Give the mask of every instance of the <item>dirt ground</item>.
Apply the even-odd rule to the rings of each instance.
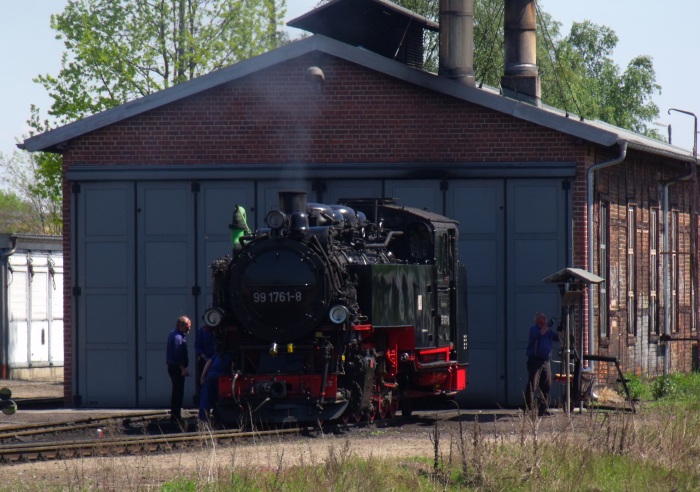
[[[62,382],[44,381],[34,381],[16,380],[0,379],[0,388],[6,387],[12,389],[12,399],[19,399],[44,398],[63,398],[63,386]]]
[[[412,463],[415,458],[425,458],[429,464],[436,454],[432,437],[437,419],[440,432],[440,455],[446,459],[455,452],[459,425],[456,411],[418,413],[422,416],[400,426],[384,426],[381,422],[348,430],[339,430],[294,437],[268,437],[245,441],[232,445],[219,445],[210,441],[200,448],[178,449],[138,456],[85,457],[66,460],[56,460],[0,465],[0,475],[6,484],[16,480],[82,490],[129,490],[157,488],[161,484],[178,476],[196,479],[201,483],[227,476],[232,472],[254,474],[295,466],[319,465],[330,461],[358,457],[370,459],[397,459]],[[514,412],[484,415],[479,420],[487,433],[493,432],[497,424],[502,435],[517,436],[522,417]],[[468,433],[476,420],[477,413],[462,416],[466,419],[465,429]],[[550,418],[548,425],[557,426],[559,418],[565,419],[564,414]]]
[[[406,424],[398,426],[384,426],[381,422],[347,431],[320,433],[296,437],[270,437],[223,446],[210,441],[203,448],[184,448],[138,456],[85,457],[66,460],[57,460],[10,464],[0,464],[0,483],[11,484],[15,481],[37,483],[66,489],[139,490],[154,488],[176,476],[193,477],[202,483],[242,470],[271,471],[287,466],[321,464],[329,460],[354,456],[365,458],[386,458],[411,460],[417,457],[433,460],[435,453],[432,435],[437,425],[440,430],[440,452],[445,458],[455,452],[461,422],[466,433],[472,432],[475,424],[480,426],[482,433],[496,435],[501,439],[518,439],[528,422],[518,410],[465,410],[458,413],[453,410],[416,412],[417,418]],[[21,406],[14,416],[0,415],[0,427],[45,421],[66,421],[113,410],[56,409],[52,410],[23,410]],[[6,386],[12,389],[14,399],[62,397],[62,385],[55,383],[0,380],[0,388]],[[567,416],[559,411],[553,416],[541,420],[542,429],[553,431],[564,429],[572,423]]]

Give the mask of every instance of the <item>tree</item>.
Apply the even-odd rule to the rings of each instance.
[[[20,194],[10,191],[0,191],[0,232],[10,232],[43,235],[61,235],[61,213],[60,198],[50,197],[40,190],[36,182],[36,176],[40,174],[38,170],[40,166],[39,156],[25,152],[16,151],[12,156],[6,156],[0,152],[0,167],[4,171],[7,183],[13,190],[18,190]],[[60,166],[58,176],[60,181]],[[43,154],[48,157],[52,154]]]
[[[0,233],[34,233],[31,226],[32,220],[29,204],[24,201],[14,193],[10,191],[0,190]],[[1,154],[0,159],[5,158]]]
[[[60,72],[56,75],[44,74],[34,79],[44,87],[53,101],[48,113],[51,120],[41,118],[39,109],[32,105],[30,121],[31,136],[111,108],[267,51],[287,42],[287,35],[280,30],[286,9],[284,0],[71,0],[62,13],[51,17],[51,26],[63,40],[66,50],[62,56]],[[61,155],[35,152],[26,162],[33,175],[31,179],[15,180],[16,185],[24,186],[20,191],[43,205],[49,222],[53,221],[53,211],[60,210],[61,190]],[[46,199],[52,203],[47,210]]]
[[[576,113],[585,119],[599,119],[614,125],[658,138],[662,138],[658,132],[646,126],[658,117],[658,107],[652,102],[652,96],[660,91],[651,58],[647,56],[638,56],[630,62],[623,73],[611,58],[619,38],[612,29],[589,22],[575,23],[566,37],[561,36],[561,24],[538,7],[537,57],[542,88],[542,103]],[[474,0],[474,70],[476,83],[499,87],[504,64],[503,0]],[[397,0],[397,3],[429,19],[437,21],[439,16],[439,2],[428,0]],[[437,41],[431,33],[425,39],[426,69],[437,72]]]
[[[284,0],[75,0],[68,3],[63,13],[51,16],[51,26],[67,47],[62,58],[62,68],[57,76],[41,75],[34,79],[45,87],[53,101],[49,114],[62,124],[111,108],[275,48],[285,41],[285,35],[279,29],[286,9]]]

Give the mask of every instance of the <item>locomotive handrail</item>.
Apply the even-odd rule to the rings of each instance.
[[[403,231],[390,231],[387,235],[386,239],[385,239],[384,243],[374,243],[364,244],[365,248],[383,248],[387,247],[393,236],[398,236],[403,235]]]

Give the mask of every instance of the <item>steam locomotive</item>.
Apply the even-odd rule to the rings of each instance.
[[[392,417],[400,410],[409,416],[417,398],[453,397],[467,386],[467,365],[458,358],[457,259],[458,229],[455,220],[422,210],[400,206],[390,199],[341,200],[342,206],[307,203],[306,192],[280,192],[278,210],[269,211],[265,219],[266,227],[250,233],[237,205],[232,226],[233,254],[212,263],[213,304],[204,314],[205,323],[214,331],[218,352],[228,362],[219,378],[218,419],[229,426],[251,421],[275,423],[343,421]]]

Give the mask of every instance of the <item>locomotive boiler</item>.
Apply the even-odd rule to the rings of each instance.
[[[205,323],[213,329],[225,368],[219,379],[219,397],[216,409],[219,420],[228,424],[255,421],[282,423],[385,418],[399,411],[409,415],[416,399],[454,396],[467,386],[467,364],[459,362],[455,345],[458,339],[457,266],[458,229],[456,221],[440,215],[395,204],[392,200],[378,199],[343,200],[341,206],[307,203],[306,192],[281,192],[278,209],[266,214],[266,227],[250,233],[239,211],[234,215],[232,255],[212,263],[213,304],[204,314]]]

